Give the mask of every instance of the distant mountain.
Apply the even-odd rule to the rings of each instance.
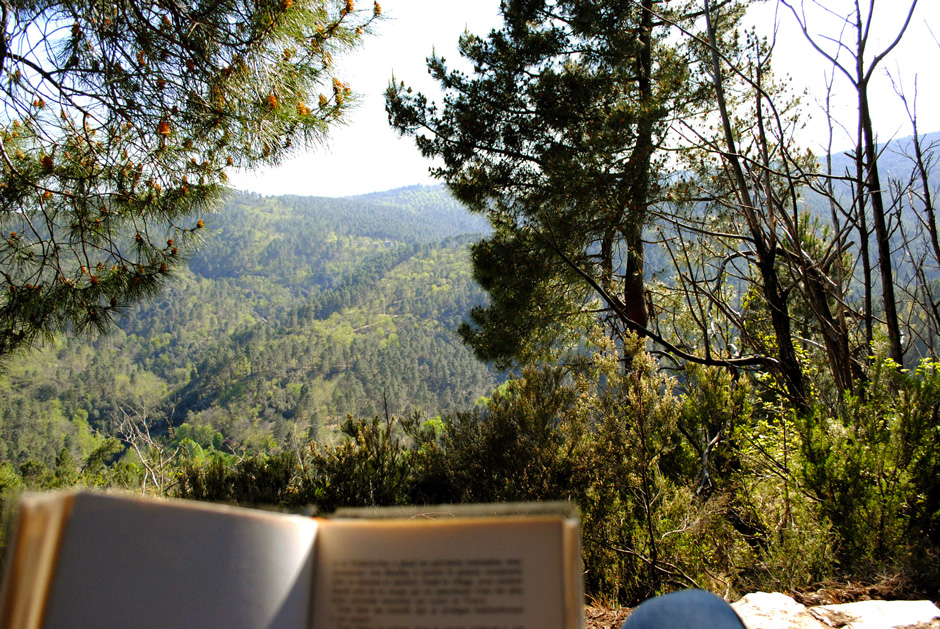
[[[892,140],[877,146],[879,171],[882,176],[891,179],[907,180],[911,175],[914,164],[914,144],[912,136]],[[855,164],[849,152],[843,152],[832,155],[833,173],[840,176],[847,172],[854,176]],[[922,150],[926,153],[930,153],[940,149],[940,131],[921,135],[920,140]],[[929,179],[932,186],[940,185],[940,169],[936,168],[938,156],[934,156],[928,164]]]
[[[414,187],[339,199],[234,193],[221,211],[206,220],[208,239],[185,271],[157,297],[132,309],[112,334],[97,340],[63,338],[22,360],[14,361],[0,378],[0,458],[20,463],[34,457],[50,464],[62,447],[77,448],[79,432],[88,428],[111,431],[127,412],[155,418],[157,430],[189,435],[201,448],[258,449],[280,446],[310,435],[330,436],[328,428],[348,413],[365,415],[422,412],[428,415],[468,408],[498,385],[498,375],[476,360],[454,332],[465,312],[486,298],[473,281],[466,246],[489,228],[483,219],[469,214],[441,187]]]
[[[914,141],[911,136],[892,140],[877,146],[879,174],[883,185],[889,189],[885,202],[890,202],[890,187],[894,181],[899,182],[904,186],[909,183],[915,174]],[[932,190],[940,189],[940,169],[937,162],[940,157],[940,131],[922,135],[920,141],[925,157],[929,183]],[[856,168],[853,156],[854,151],[845,151],[831,155],[832,167],[832,176],[837,177],[854,177]],[[828,199],[814,192],[805,192],[803,200],[807,208],[816,215],[828,219],[831,212]],[[850,203],[851,187],[848,183],[836,181],[833,187],[845,206]],[[820,169],[824,172],[826,167],[825,156],[820,158]],[[920,183],[915,187],[920,190]]]
[[[443,185],[429,186],[414,185],[397,189],[344,198],[355,202],[375,216],[387,216],[403,224],[407,224],[409,220],[424,223],[428,235],[436,234],[430,239],[437,239],[449,236],[470,233],[488,233],[490,228],[486,219],[478,215],[470,214],[463,205],[456,201]],[[443,233],[435,234],[437,229],[443,229]]]
[[[337,250],[338,239],[365,238],[387,249],[392,245],[432,243],[454,236],[487,232],[489,226],[482,217],[471,215],[440,186],[414,186],[357,197],[334,198],[289,196],[265,197],[248,193],[235,193],[223,210],[207,221],[207,226],[219,234],[211,238],[191,261],[190,267],[195,273],[209,278],[258,275],[298,288],[334,284],[342,280],[322,266],[334,254],[352,254]]]

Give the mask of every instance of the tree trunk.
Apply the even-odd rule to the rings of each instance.
[[[712,59],[712,71],[718,108],[721,118],[727,152],[725,158],[730,166],[734,177],[733,183],[738,197],[738,202],[744,215],[756,254],[756,262],[762,281],[762,291],[768,307],[777,345],[777,368],[784,381],[784,385],[798,412],[806,411],[808,404],[803,376],[793,343],[787,297],[780,282],[776,268],[777,241],[774,232],[765,233],[760,222],[751,191],[739,158],[724,93],[721,65],[718,53],[716,35],[711,17],[710,1],[705,0],[705,14]]]
[[[644,282],[644,255],[643,228],[646,222],[650,188],[650,166],[651,162],[653,125],[649,114],[653,97],[651,77],[652,71],[652,53],[653,0],[643,0],[639,34],[640,50],[636,60],[639,93],[643,115],[640,119],[632,162],[635,175],[633,179],[630,197],[631,206],[626,214],[628,219],[623,227],[623,233],[627,248],[627,257],[623,291],[624,310],[629,319],[644,329],[648,323],[648,313],[646,305]],[[640,328],[634,328],[638,333]]]
[[[903,353],[894,287],[893,267],[879,172],[878,167],[867,93],[867,79],[862,79],[858,86],[859,110],[864,143],[865,158],[868,168],[867,178],[865,183],[870,194],[874,232],[878,248],[878,264],[881,280],[885,322],[887,329],[889,344],[889,357],[900,365],[903,364]]]

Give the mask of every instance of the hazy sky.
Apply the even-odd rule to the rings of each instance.
[[[433,183],[428,174],[428,162],[419,155],[412,138],[401,138],[389,127],[384,109],[384,92],[392,75],[430,96],[437,91],[426,70],[425,59],[434,49],[450,62],[457,62],[456,42],[465,29],[481,35],[500,25],[499,0],[379,0],[386,18],[360,48],[339,61],[337,75],[362,96],[361,105],[347,117],[348,125],[334,128],[326,145],[297,156],[277,168],[249,173],[235,173],[231,183],[237,188],[272,195],[346,196],[390,189],[418,183]],[[920,0],[906,39],[881,65],[870,93],[873,101],[873,116],[880,139],[911,134],[905,112],[886,75],[886,70],[898,77],[911,98],[917,76],[919,129],[923,133],[940,129],[940,0]],[[827,134],[822,110],[816,101],[822,96],[829,67],[797,33],[790,13],[780,12],[775,72],[792,75],[794,85],[811,90],[806,109],[807,127],[800,138],[817,153]],[[873,32],[881,46],[894,36],[903,18],[900,0],[877,0]],[[833,93],[846,99],[836,111],[852,130],[855,124],[855,110],[851,104],[852,89],[843,77],[837,75]],[[753,17],[760,32],[771,35],[776,5],[771,0]],[[810,13],[811,32],[824,32],[829,25],[824,11],[817,9]],[[829,10],[839,14],[852,7],[852,0],[818,0]],[[358,0],[359,8],[370,10],[372,1]],[[844,134],[835,148],[844,148],[850,144]]]

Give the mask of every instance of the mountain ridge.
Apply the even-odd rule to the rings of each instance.
[[[262,196],[251,193],[233,192],[223,209],[206,220],[208,239],[183,272],[154,299],[134,306],[109,335],[96,339],[61,337],[38,352],[15,361],[0,378],[0,416],[14,419],[0,423],[0,458],[21,464],[33,457],[51,464],[62,447],[77,449],[82,417],[90,429],[112,434],[126,415],[148,418],[157,432],[185,434],[203,449],[267,450],[279,448],[300,437],[329,436],[332,427],[349,412],[356,415],[424,413],[429,416],[468,408],[497,385],[501,376],[476,360],[454,332],[464,313],[486,299],[473,281],[466,244],[479,237],[485,223],[465,211],[440,187],[409,187],[400,192],[387,191],[368,200]]]

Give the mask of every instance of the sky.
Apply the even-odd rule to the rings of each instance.
[[[412,138],[402,138],[389,126],[384,109],[384,92],[392,76],[439,101],[439,91],[427,73],[425,58],[435,51],[452,65],[459,62],[456,44],[464,30],[483,35],[501,25],[498,0],[380,0],[385,19],[378,24],[375,34],[366,38],[363,45],[337,61],[337,77],[350,84],[362,101],[347,117],[346,125],[333,127],[325,144],[300,153],[274,168],[232,173],[231,185],[265,195],[351,196],[417,184],[435,184],[428,173],[429,161],[420,156]],[[888,72],[901,85],[912,102],[916,82],[919,132],[940,131],[940,0],[919,0],[912,22],[900,45],[879,66],[870,89],[873,117],[879,141],[912,134],[902,102],[895,93]],[[759,6],[751,18],[760,33],[777,36],[774,67],[778,76],[789,75],[796,89],[808,91],[799,142],[820,154],[828,136],[821,101],[831,67],[805,42],[791,13],[771,0]],[[870,55],[880,51],[897,35],[909,3],[899,0],[876,0]],[[810,34],[832,33],[833,14],[842,15],[850,9],[854,0],[805,0]],[[844,121],[852,134],[855,124],[854,91],[843,76],[837,75],[833,87],[835,117]],[[850,135],[838,132],[833,147],[841,150],[851,145]],[[831,52],[836,48],[822,37],[818,41]],[[359,1],[360,9],[371,11],[371,2]]]

